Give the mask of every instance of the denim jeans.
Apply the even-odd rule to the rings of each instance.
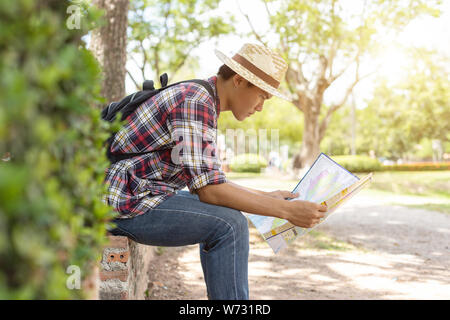
[[[244,300],[248,299],[248,270],[249,236],[247,219],[240,211],[226,207],[218,206],[206,203],[200,201],[197,195],[193,195],[185,190],[181,190],[164,201],[156,207],[141,215],[128,219],[115,219],[116,228],[110,231],[114,235],[121,235],[126,236],[141,244],[157,246],[181,246],[199,243],[200,253],[200,258],[209,299]]]

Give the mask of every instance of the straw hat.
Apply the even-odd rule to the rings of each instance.
[[[278,90],[280,83],[285,76],[288,66],[287,64],[281,56],[269,49],[263,46],[254,44],[244,44],[240,50],[231,58],[227,56],[216,48],[215,52],[216,56],[226,65],[238,74],[253,84],[265,91],[273,95],[289,101],[291,101],[291,99],[283,94]]]

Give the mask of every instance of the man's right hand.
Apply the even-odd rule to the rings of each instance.
[[[284,218],[296,226],[304,228],[310,228],[314,226],[320,222],[320,219],[324,217],[327,210],[327,206],[307,201],[299,200],[294,200],[292,201],[287,201],[285,208]]]

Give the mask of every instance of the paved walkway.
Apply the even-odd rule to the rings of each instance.
[[[450,215],[433,211],[413,209],[391,203],[415,204],[441,201],[436,199],[378,194],[363,191],[330,217],[312,233],[298,239],[287,249],[277,255],[262,241],[255,228],[251,227],[251,237],[249,267],[250,299],[450,299]],[[206,299],[204,282],[198,255],[197,245],[180,248],[167,248],[167,257],[176,262],[171,274],[180,279],[175,286],[178,293],[174,295],[170,286],[163,290],[171,299]],[[250,184],[242,179],[235,182],[251,187],[258,183],[253,178]],[[157,293],[153,298],[158,299]]]

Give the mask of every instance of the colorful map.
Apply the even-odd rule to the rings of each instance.
[[[335,199],[333,203],[333,210],[329,209],[325,218],[323,218],[321,223],[341,204],[343,199],[348,192],[349,188],[355,185],[360,179],[347,170],[323,153],[321,153],[311,167],[293,190],[294,193],[299,192],[299,197],[289,201],[304,200],[318,203],[322,203],[330,199]],[[252,214],[246,215],[276,253],[285,248],[294,240],[299,236],[305,234],[317,226],[310,228],[303,228],[295,226],[283,219]]]

